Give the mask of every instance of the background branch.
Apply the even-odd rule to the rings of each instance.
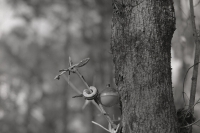
[[[195,23],[194,9],[193,4],[193,0],[190,0],[190,6],[191,20],[193,32],[193,35],[195,43],[195,51],[194,64],[197,64],[195,65],[194,66],[192,80],[190,95],[189,107],[188,109],[192,108],[191,109],[191,112],[193,115],[194,111],[194,107],[192,107],[194,104],[195,100],[196,88],[197,84],[198,72],[198,68],[199,64],[196,62],[199,62],[200,47],[198,38],[197,31]],[[192,127],[191,125],[190,130],[189,132],[192,133]]]
[[[200,51],[200,47],[198,38],[197,33],[197,31],[195,23],[194,9],[193,6],[193,0],[190,0],[190,6],[191,20],[193,32],[193,36],[195,41],[196,46],[195,51],[194,64],[197,64],[195,65],[194,66],[192,80],[192,82],[190,96],[189,108],[190,108],[194,105],[195,99],[196,89],[198,74],[198,69],[199,63],[198,65]],[[194,112],[194,108],[192,108],[191,110],[192,114]]]

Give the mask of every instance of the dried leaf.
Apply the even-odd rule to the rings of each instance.
[[[84,59],[77,64],[77,67],[81,67],[87,64],[90,58],[85,58],[87,59]]]

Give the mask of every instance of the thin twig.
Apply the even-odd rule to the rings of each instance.
[[[74,84],[69,81],[71,80],[68,80],[67,76],[66,78],[66,75],[63,76],[64,78],[70,86],[71,88],[75,90],[78,94],[82,94],[82,92],[73,85]]]
[[[89,60],[89,58],[87,58],[83,60],[77,64],[72,65],[72,61],[70,57],[69,56],[69,61],[70,67],[67,69],[60,70],[61,73],[55,77],[55,79],[59,79],[61,75],[63,75],[66,71],[67,73],[67,71],[76,73],[85,85],[90,92],[91,92],[91,90],[89,86],[82,75],[81,74],[78,70],[77,67],[81,67],[85,65]],[[111,124],[113,128],[116,128],[117,126],[108,115],[105,115],[106,114],[107,114],[102,105],[98,101],[92,100],[91,100],[93,104],[97,107],[102,114],[104,114],[105,117],[110,124]],[[80,92],[69,80],[69,76],[68,79],[65,75],[64,78],[67,82],[77,93],[82,94],[82,92]]]
[[[198,119],[198,120],[186,126],[181,127],[179,128],[184,128],[189,127],[195,124],[200,121],[200,119]]]
[[[82,94],[82,92],[76,88],[73,84],[74,83],[72,83],[68,80],[67,79],[67,78],[64,74],[64,79],[67,81],[71,88],[75,90],[78,94]],[[92,102],[97,108],[101,113],[102,111],[95,101],[92,101]]]
[[[87,83],[84,78],[80,73],[77,68],[76,70],[75,68],[75,72],[83,82],[87,88],[87,89],[91,90],[90,89]]]
[[[198,38],[196,26],[195,22],[194,9],[193,4],[193,0],[190,0],[190,6],[191,20],[193,32],[194,40],[196,45],[194,46],[196,46],[195,51],[194,64],[197,64],[195,65],[194,66],[192,80],[191,88],[190,97],[189,108],[193,106],[195,101],[196,88],[197,84],[198,72],[198,66],[200,50],[200,46]],[[192,114],[194,112],[194,108],[192,108],[191,111]]]
[[[194,9],[193,4],[193,0],[190,0],[190,8],[191,20],[193,32],[194,39],[195,45],[196,46],[195,49],[194,64],[197,64],[194,67],[193,71],[192,82],[191,86],[190,95],[189,107],[190,109],[192,106],[191,112],[192,115],[194,112],[194,107],[192,107],[194,105],[196,92],[197,81],[198,75],[198,69],[199,63],[198,65],[199,59],[200,49],[200,45],[199,43],[197,31],[195,22]],[[189,129],[189,132],[192,133],[192,125]]]
[[[102,105],[100,103],[98,104],[102,111],[102,112],[106,118],[108,122],[112,125],[113,128],[116,128],[117,127],[113,122],[109,116],[109,114],[108,116]]]
[[[186,112],[182,123],[182,125],[187,115],[190,111],[190,110],[194,108],[195,105],[199,103],[200,99],[200,97],[195,104],[191,107],[188,107],[187,112]]]
[[[195,125],[199,127],[200,127],[200,125],[196,124],[193,125]]]
[[[57,76],[53,79],[58,79],[59,80],[61,75],[62,75],[66,72],[68,71],[62,71],[60,74],[56,75]]]
[[[200,0],[193,6],[196,7],[200,2]]]
[[[97,123],[93,121],[91,122],[96,125],[97,125],[103,129],[109,132],[110,132],[110,131],[98,123]]]
[[[76,73],[86,86],[88,90],[89,89],[91,91],[87,83],[84,78],[78,70],[79,69],[75,69],[74,72]],[[100,104],[102,103],[96,103],[93,99],[92,102],[97,108],[98,106],[98,110],[99,108],[102,114],[107,114],[102,105]],[[118,127],[116,126],[108,115],[104,115],[107,120],[112,126],[114,128]]]
[[[183,97],[184,105],[186,105],[185,98],[184,99],[184,94],[187,96],[184,90],[184,84],[188,73],[191,68],[200,63],[200,62],[198,62],[196,63],[190,67],[188,69],[184,77],[183,86],[183,90],[182,94],[183,92]]]

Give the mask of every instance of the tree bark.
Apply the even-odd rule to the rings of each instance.
[[[179,131],[177,123],[175,106],[173,98],[171,72],[171,41],[175,28],[175,20],[174,9],[172,0],[149,0],[137,1],[128,0],[124,2],[121,0],[113,0],[112,36],[111,41],[111,49],[113,56],[113,61],[115,65],[115,77],[121,99],[122,111],[122,133],[178,133]]]

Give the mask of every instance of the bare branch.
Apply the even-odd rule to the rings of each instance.
[[[199,57],[200,51],[200,46],[197,34],[197,31],[195,22],[194,9],[193,4],[193,0],[190,0],[190,6],[191,20],[193,32],[195,42],[196,46],[195,51],[194,64],[197,64],[195,65],[194,66],[192,80],[192,82],[190,96],[189,108],[190,108],[194,105],[195,99],[196,89],[198,74]],[[192,114],[194,111],[194,106],[193,109],[191,109]]]
[[[74,84],[69,81],[71,80],[67,80],[69,79],[65,76],[67,75],[64,75],[65,82],[66,80],[67,82],[70,86],[71,88],[75,90],[78,94],[82,94],[82,92],[73,85]]]
[[[110,132],[110,131],[98,123],[93,121],[91,122],[96,125],[97,125],[103,129],[109,132]]]
[[[200,1],[200,0],[193,6],[195,7],[199,5]]]
[[[184,94],[187,94],[185,93],[184,88],[184,84],[188,73],[191,68],[200,63],[200,62],[197,62],[197,63],[188,68],[188,69],[185,75],[183,83],[183,92],[182,90],[183,95],[184,105],[186,105],[185,101]],[[186,96],[187,96],[188,95],[186,95]]]
[[[181,127],[179,128],[184,128],[189,127],[195,124],[200,121],[200,119],[198,119],[198,120],[186,126]]]
[[[194,112],[194,108],[193,106],[195,101],[196,89],[197,84],[198,72],[199,61],[200,49],[200,45],[199,43],[197,31],[195,22],[194,9],[193,4],[193,0],[190,0],[190,8],[191,20],[193,32],[193,34],[195,45],[196,46],[195,49],[194,64],[197,64],[195,65],[194,66],[192,80],[191,88],[190,93],[189,109],[192,108],[191,110],[191,114],[195,113]],[[192,127],[190,127],[189,132],[193,133],[192,132]]]

